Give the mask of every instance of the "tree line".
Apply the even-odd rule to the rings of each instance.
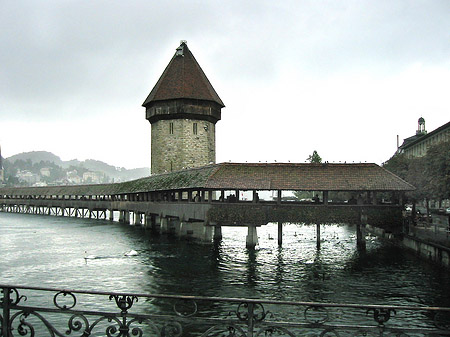
[[[450,199],[450,141],[446,141],[431,146],[427,148],[426,156],[420,157],[415,157],[409,158],[403,153],[396,154],[383,164],[383,167],[415,186],[416,190],[407,193],[406,196],[411,203],[414,204],[419,201],[426,200],[427,211],[429,211],[429,201],[434,200],[439,202],[439,207],[442,207],[442,201],[446,199]]]

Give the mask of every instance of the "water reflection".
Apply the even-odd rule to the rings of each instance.
[[[164,236],[151,236],[149,232],[137,227],[95,220],[13,214],[0,214],[0,242],[3,252],[0,267],[0,282],[34,286],[38,285],[91,290],[101,290],[207,296],[242,297],[288,300],[414,305],[418,304],[450,306],[449,271],[423,262],[397,247],[368,235],[366,251],[357,251],[356,245],[355,227],[336,225],[322,226],[320,251],[316,249],[315,226],[285,225],[283,229],[283,247],[277,247],[277,224],[258,227],[259,245],[256,250],[246,250],[245,245],[246,228],[223,228],[223,241],[216,245],[202,245]],[[139,256],[92,260],[85,264],[84,253],[108,256],[118,256],[131,249],[138,251]]]

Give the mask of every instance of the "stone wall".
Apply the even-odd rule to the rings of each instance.
[[[151,125],[151,173],[153,174],[176,171],[185,168],[197,167],[215,163],[215,124],[209,121],[194,119],[170,119],[166,120],[159,120]]]
[[[386,232],[384,229],[369,225],[366,225],[365,228],[371,233],[380,237],[390,240],[396,240],[401,246],[413,251],[417,253],[421,257],[445,266],[450,268],[450,248],[430,242],[414,237],[405,234],[400,236],[397,238],[391,233]]]

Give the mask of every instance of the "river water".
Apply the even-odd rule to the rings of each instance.
[[[101,220],[20,214],[0,213],[0,283],[5,284],[66,288],[70,289],[231,297],[259,298],[281,300],[338,302],[368,304],[450,306],[450,274],[447,269],[418,260],[414,255],[391,244],[371,236],[367,236],[367,249],[363,253],[356,249],[355,227],[340,225],[322,226],[322,242],[320,251],[316,247],[315,226],[303,226],[295,224],[286,224],[283,229],[283,249],[277,246],[277,225],[271,224],[258,228],[259,246],[252,252],[245,248],[246,228],[223,227],[223,240],[218,246],[195,244],[174,238],[154,237],[140,227]],[[124,258],[123,253],[131,249],[136,250],[140,255]],[[85,261],[85,253],[102,257]]]

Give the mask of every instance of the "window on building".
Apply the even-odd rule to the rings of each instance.
[[[197,135],[198,131],[198,125],[197,123],[193,123],[193,134],[196,135]]]
[[[174,127],[173,122],[170,122],[169,125],[169,134],[173,134],[174,132]]]

